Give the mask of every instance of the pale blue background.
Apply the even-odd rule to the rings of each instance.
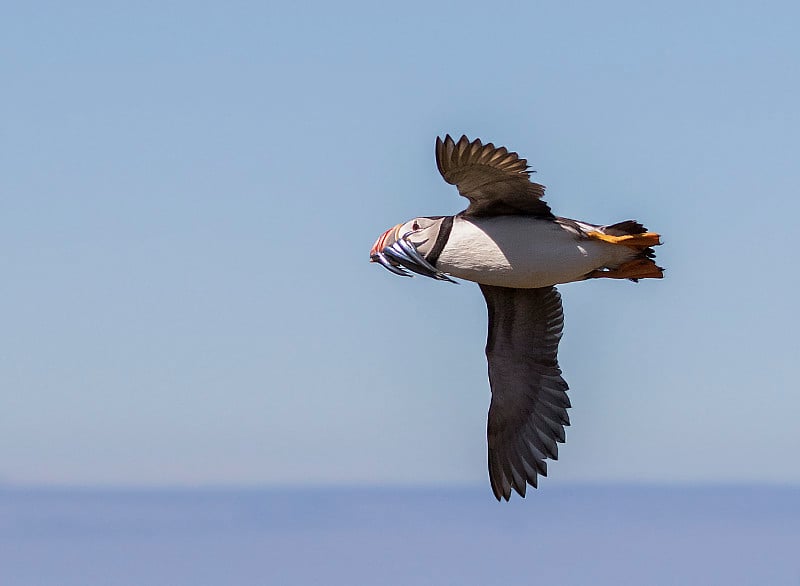
[[[517,149],[538,170],[555,213],[601,223],[636,218],[665,235],[658,261],[669,270],[663,282],[592,282],[562,287],[567,320],[560,361],[573,390],[572,429],[547,482],[800,483],[797,315],[800,121],[799,10],[795,2],[519,2],[408,2],[398,3],[22,2],[4,5],[0,18],[0,385],[0,479],[6,483],[58,485],[477,484],[485,489],[485,305],[475,285],[401,279],[367,263],[369,246],[385,228],[418,215],[458,212],[466,204],[436,173],[432,146],[436,134],[463,133]]]

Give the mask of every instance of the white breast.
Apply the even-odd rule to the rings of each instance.
[[[580,280],[591,271],[605,266],[614,267],[634,257],[636,252],[627,247],[589,239],[580,239],[554,222],[522,216],[499,216],[499,217],[471,219],[456,218],[449,239],[436,264],[439,269],[456,277],[484,284],[518,288],[534,288]]]

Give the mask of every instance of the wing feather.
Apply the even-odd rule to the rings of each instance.
[[[491,143],[484,144],[478,139],[471,141],[464,135],[457,142],[448,134],[444,140],[436,138],[436,156],[437,166],[443,178],[449,183],[457,186],[459,193],[470,200],[470,204],[463,214],[469,216],[484,216],[520,214],[555,219],[549,207],[542,199],[545,187],[530,181],[530,171],[526,161],[504,147],[497,148]]]
[[[565,426],[569,425],[567,409],[571,406],[566,393],[568,386],[562,377],[557,358],[558,346],[563,328],[563,312],[559,294],[554,287],[534,289],[517,289],[480,285],[487,303],[489,318],[489,330],[486,349],[492,395],[487,427],[489,472],[491,485],[496,498],[509,500],[512,489],[524,497],[527,485],[537,487],[538,475],[547,476],[546,458],[558,459],[558,444],[565,441]]]

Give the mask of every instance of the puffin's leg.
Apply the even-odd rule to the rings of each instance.
[[[619,244],[634,247],[645,247],[660,245],[660,235],[652,232],[647,232],[640,234],[616,236],[610,235],[597,231],[591,231],[586,234],[587,237],[613,244]]]
[[[603,270],[595,270],[587,274],[585,278],[604,278],[625,279],[658,278],[663,278],[663,269],[657,266],[654,261],[648,258],[637,258],[621,264],[618,268]]]

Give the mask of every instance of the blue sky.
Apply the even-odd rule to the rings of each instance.
[[[569,3],[410,3],[389,6],[372,3],[20,3],[4,8],[0,24],[0,107],[0,317],[4,334],[0,339],[0,480],[11,483],[144,485],[362,483],[485,483],[485,415],[489,397],[484,357],[485,309],[478,287],[401,279],[366,262],[370,245],[384,229],[418,215],[456,213],[467,203],[439,178],[433,159],[434,137],[450,132],[504,144],[529,159],[556,214],[604,224],[634,217],[665,236],[657,258],[669,272],[662,282],[593,282],[562,286],[567,321],[560,356],[574,406],[568,440],[548,482],[800,482],[798,412],[797,230],[800,139],[798,5],[789,2]]]

